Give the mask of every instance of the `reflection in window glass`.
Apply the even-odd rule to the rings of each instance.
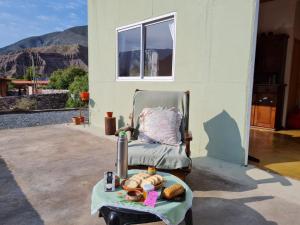
[[[149,76],[153,77],[158,76],[172,76],[172,66],[173,52],[174,26],[174,19],[166,21],[145,25],[145,39],[144,62],[144,76]]]
[[[141,46],[140,33],[140,27],[136,27],[138,28],[133,28],[129,30],[123,31],[118,32],[118,75],[121,77],[131,77],[140,76],[140,44]]]

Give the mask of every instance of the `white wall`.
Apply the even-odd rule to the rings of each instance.
[[[285,92],[284,108],[282,125],[285,127],[287,110],[289,83],[291,71],[292,61],[292,56],[294,40],[294,31],[295,23],[296,5],[298,0],[276,0],[267,2],[260,4],[259,23],[259,27],[258,29],[259,33],[262,32],[284,33],[289,35],[288,45],[287,50],[287,54],[285,74],[285,83],[287,84]]]

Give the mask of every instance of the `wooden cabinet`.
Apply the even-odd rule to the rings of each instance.
[[[284,86],[280,85],[268,86],[270,85],[254,85],[254,92],[252,100],[251,117],[251,125],[260,127],[276,129],[281,129],[282,113],[282,97],[280,97],[284,95]]]
[[[253,122],[252,120],[253,126],[257,126],[262,127],[274,129],[275,128],[276,116],[276,107],[259,105],[254,105],[252,106],[253,116]]]
[[[254,122],[255,110],[255,105],[252,105],[251,110],[251,114],[250,125],[253,126],[254,126]]]

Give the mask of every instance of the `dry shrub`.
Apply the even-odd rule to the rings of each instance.
[[[14,110],[20,110],[25,111],[32,110],[36,109],[36,100],[32,99],[22,98],[17,100],[15,106],[14,105]]]

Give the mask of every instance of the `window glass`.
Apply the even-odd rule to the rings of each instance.
[[[141,32],[140,27],[136,27],[138,28],[134,28],[127,30],[118,32],[118,73],[119,77],[133,77],[140,76],[140,62],[141,48],[140,50],[141,42],[141,36],[140,32]]]
[[[165,80],[172,79],[173,73],[173,55],[175,50],[173,49],[175,36],[175,23],[174,16],[169,16],[163,19],[153,19],[150,23],[149,21],[141,22],[137,25],[124,27],[117,32],[118,37],[117,60],[118,58],[117,72],[117,76],[126,80],[132,78],[134,80],[148,78],[150,81],[152,77],[158,79]]]
[[[145,25],[145,38],[144,61],[144,76],[150,77],[161,76],[172,76],[172,69],[173,49],[174,27],[174,20],[173,19],[169,20]]]

